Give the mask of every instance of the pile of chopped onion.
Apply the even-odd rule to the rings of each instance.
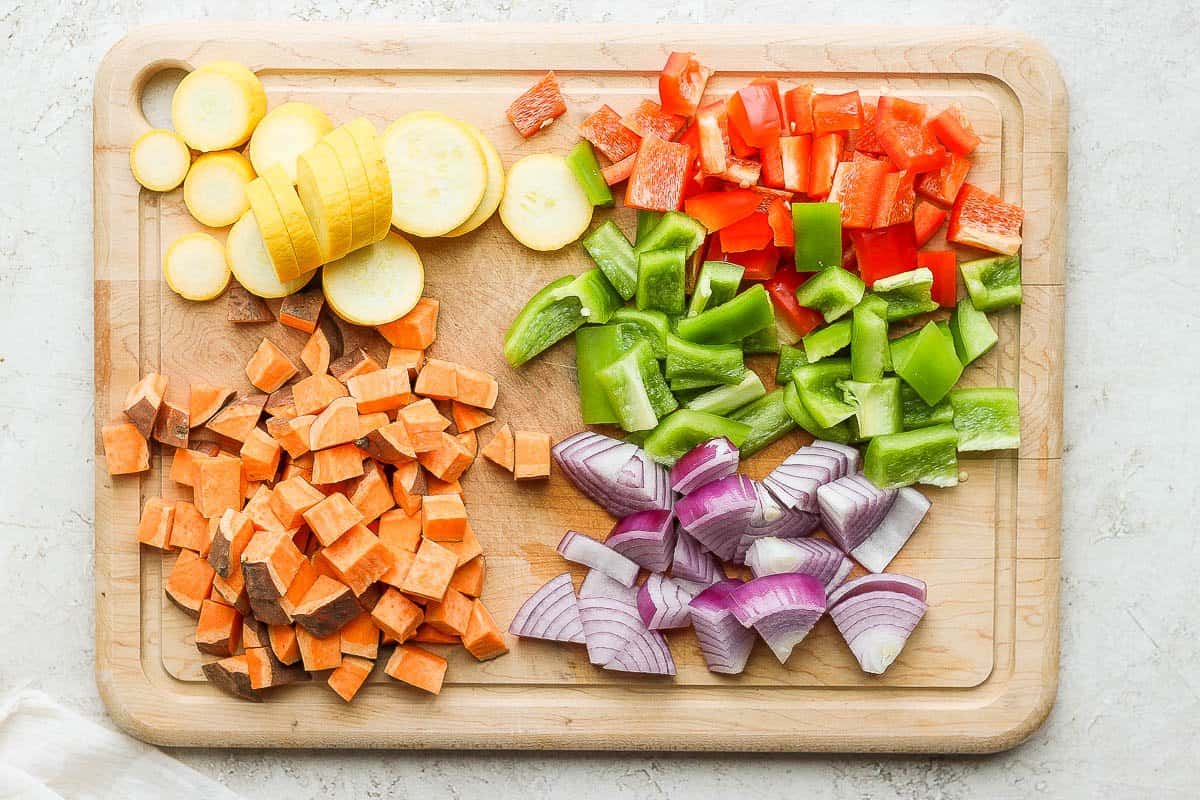
[[[863,670],[872,674],[882,674],[897,657],[926,610],[926,585],[918,579],[892,574],[869,574],[845,584],[829,596],[830,615]]]

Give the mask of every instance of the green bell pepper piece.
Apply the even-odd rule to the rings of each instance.
[[[570,152],[565,161],[593,206],[612,206],[614,202],[613,194],[601,172],[601,167],[596,157],[592,144],[585,139],[580,141]]]
[[[777,325],[769,325],[759,331],[744,338],[741,342],[742,351],[747,355],[760,354],[776,354],[780,352],[780,344]]]
[[[851,367],[853,380],[871,382],[880,380],[885,372],[892,368],[891,351],[888,340],[887,301],[872,295],[867,295],[853,310],[851,344]]]
[[[674,384],[677,379],[688,380],[706,380],[711,383],[736,384],[741,381],[746,372],[741,349],[736,345],[706,345],[694,343],[672,334],[667,337],[666,377]]]
[[[958,435],[953,425],[937,425],[916,430],[878,436],[870,440],[864,459],[864,475],[881,488],[895,488],[920,483],[943,487],[956,486],[958,481],[957,446]]]
[[[802,338],[804,351],[810,363],[815,363],[826,357],[834,355],[847,347],[851,345],[852,323],[850,319],[842,319],[810,333]]]
[[[598,372],[608,367],[630,348],[638,334],[633,326],[611,324],[607,325],[581,327],[575,333],[577,380],[580,398],[582,419],[585,424],[604,424],[617,423],[618,419],[609,401],[607,393],[597,377]]]
[[[739,448],[741,458],[745,460],[795,429],[796,424],[784,406],[784,390],[777,389],[727,415],[730,419],[750,425],[751,430]]]
[[[969,296],[961,299],[952,313],[949,322],[949,327],[959,359],[966,366],[991,350],[999,340],[997,334],[984,312],[977,310]]]
[[[661,311],[669,315],[683,314],[685,297],[684,290],[686,251],[680,247],[678,248],[641,252],[638,257],[638,277],[635,295],[636,307],[641,310],[653,309]]]
[[[624,307],[615,311],[609,321],[614,324],[618,323],[632,326],[637,329],[639,337],[644,339],[649,343],[656,358],[661,359],[666,359],[666,341],[671,329],[668,317],[661,312],[652,310],[639,310],[634,308]]]
[[[761,380],[754,371],[748,369],[742,380],[736,384],[719,386],[704,392],[684,402],[684,408],[720,415],[725,415],[764,396],[766,392]]]
[[[889,342],[891,364],[894,365],[905,358],[915,344],[918,337],[923,329],[923,326]],[[948,322],[940,321],[934,323],[953,346],[953,340]]]
[[[858,438],[856,433],[853,429],[853,417],[829,427],[823,427],[817,423],[800,398],[799,391],[794,383],[788,383],[784,392],[784,405],[785,409],[796,425],[818,439],[847,444]]]
[[[597,373],[597,379],[606,392],[612,409],[621,427],[628,431],[646,430],[655,427],[659,419],[677,408],[678,404],[665,381],[648,343],[640,341],[614,362]]]
[[[678,459],[702,442],[719,437],[726,437],[736,446],[740,446],[751,432],[750,425],[705,412],[687,409],[679,409],[660,421],[644,442],[643,447],[651,460],[669,467],[674,465]]]
[[[712,378],[676,378],[667,381],[672,392],[676,394],[678,399],[682,396],[686,396],[693,392],[701,392],[719,386],[726,385]]]
[[[567,336],[588,321],[605,322],[612,312],[609,308],[613,300],[619,306],[619,298],[596,269],[579,277],[567,275],[552,282],[534,295],[514,319],[505,335],[504,352],[507,360],[514,368],[521,365]],[[593,272],[599,276],[603,284],[591,277],[583,280]],[[609,299],[605,297],[606,291],[612,295]]]
[[[870,439],[875,436],[900,432],[903,430],[902,403],[900,393],[901,381],[897,378],[885,378],[877,382],[844,381],[840,384],[847,402],[854,407],[859,436]]]
[[[1021,263],[1019,253],[1009,256],[999,256],[980,259],[961,263],[960,267],[968,293],[976,309],[984,313],[1022,304]]]
[[[663,217],[662,212],[658,212],[645,210],[638,210],[636,217],[635,245],[644,241],[646,236],[650,233]]]
[[[929,322],[920,332],[911,348],[904,354],[904,358],[894,361],[895,372],[918,393],[927,404],[936,405],[961,377],[963,367],[957,356],[952,340],[934,323]]]
[[[791,381],[796,367],[805,364],[809,363],[807,355],[803,349],[789,345],[782,345],[775,377],[776,384],[782,385]]]
[[[817,203],[792,203],[795,252],[795,266],[799,272],[818,272],[833,266],[840,266],[842,262],[842,232],[840,203],[821,202]]]
[[[968,388],[956,389],[950,392],[949,400],[953,410],[953,424],[958,434],[958,451],[979,451],[1017,449],[1020,445],[1020,422],[1018,396],[1015,389],[1003,387],[993,388]]]
[[[935,310],[940,306],[931,299],[933,275],[929,269],[923,267],[877,280],[873,286],[873,292],[887,303],[887,320],[891,322]]]
[[[681,338],[694,342],[706,344],[727,344],[734,343],[769,326],[774,326],[775,320],[773,306],[762,284],[756,284],[726,302],[703,312],[696,316],[681,319],[677,326],[677,333]]]
[[[742,266],[722,261],[705,261],[702,266],[688,305],[687,316],[694,317],[709,308],[723,304],[735,296],[739,287],[744,271]]]
[[[836,384],[851,378],[849,358],[827,358],[818,363],[798,366],[793,374],[793,381],[801,401],[817,425],[823,428],[830,428],[855,414],[854,406],[845,402],[843,393]]]
[[[585,249],[612,285],[624,300],[632,299],[636,290],[638,269],[636,256],[631,244],[613,220],[609,219],[595,229],[581,241]]]
[[[900,394],[902,409],[903,430],[912,430],[942,424],[952,424],[954,417],[954,412],[948,397],[944,399],[934,406],[928,405],[914,389],[902,382],[900,388]]]
[[[643,236],[639,235],[634,249],[639,253],[660,250],[682,248],[685,252],[684,259],[690,256],[702,245],[707,234],[707,229],[697,220],[681,212],[669,211],[664,214],[654,227]]]
[[[861,301],[865,293],[865,285],[861,279],[838,266],[832,266],[825,269],[811,277],[797,288],[796,297],[799,304],[820,311],[827,323],[835,320],[847,313]]]

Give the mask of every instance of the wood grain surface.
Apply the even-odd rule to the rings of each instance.
[[[144,498],[184,496],[166,477],[170,455],[141,477],[109,478],[99,457],[96,480],[97,680],[115,722],[142,739],[168,745],[982,752],[1009,748],[1033,731],[1050,710],[1057,683],[1067,100],[1055,65],[1040,46],[1016,34],[990,30],[607,26],[387,26],[187,23],[144,28],[117,44],[100,67],[95,98],[96,428],[118,415],[126,388],[147,370],[167,374],[172,398],[193,379],[248,388],[241,368],[263,335],[295,354],[304,337],[279,325],[230,326],[223,301],[187,304],[160,282],[161,253],[178,234],[198,228],[177,193],[142,193],[128,171],[128,147],[148,125],[139,108],[140,90],[155,73],[224,58],[242,60],[262,76],[272,106],[286,100],[312,101],[339,123],[364,114],[381,127],[404,112],[429,108],[460,116],[487,131],[508,165],[529,152],[564,151],[578,139],[577,125],[602,102],[622,110],[655,93],[657,72],[671,49],[693,50],[719,73],[709,90],[721,94],[762,73],[831,90],[854,86],[870,97],[885,90],[940,106],[962,103],[983,139],[970,180],[1025,206],[1024,307],[997,315],[1000,346],[967,370],[967,384],[1018,386],[1023,414],[1021,452],[963,458],[967,481],[953,490],[932,490],[933,511],[891,568],[928,582],[930,610],[894,666],[882,677],[863,675],[827,618],[783,667],[759,644],[744,675],[732,679],[707,672],[689,631],[670,635],[680,674],[675,680],[640,679],[592,668],[582,648],[513,641],[510,655],[482,665],[456,652],[441,697],[421,696],[379,675],[347,706],[322,685],[285,687],[261,705],[242,703],[204,683],[192,637],[194,622],[163,597],[162,579],[173,557],[140,550],[132,535]],[[415,242],[427,267],[427,291],[444,303],[435,355],[488,369],[502,381],[498,417],[563,438],[579,428],[571,344],[560,345],[516,374],[501,357],[502,332],[525,298],[555,276],[588,268],[587,256],[577,246],[546,255],[521,248],[495,219],[466,238]],[[536,587],[565,568],[553,548],[566,527],[603,535],[613,522],[561,478],[519,486],[489,464],[479,464],[463,480],[472,521],[489,557],[485,599],[503,624]],[[568,100],[568,115],[526,143],[503,118],[507,103],[549,67],[558,73]],[[797,433],[750,460],[747,471],[759,477],[805,440]],[[379,336],[343,326],[372,351],[386,350]],[[611,211],[628,231],[633,213]],[[773,358],[754,363],[761,371],[773,371]]]

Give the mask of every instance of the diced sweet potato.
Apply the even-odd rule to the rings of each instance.
[[[385,673],[397,680],[436,695],[440,693],[447,667],[447,661],[442,657],[421,648],[409,645],[398,645],[385,667]]]
[[[295,407],[293,386],[284,386],[269,394],[263,410],[271,419],[291,419],[298,416]]]
[[[280,324],[310,334],[317,330],[318,322],[325,300],[323,293],[319,287],[313,287],[285,297],[281,303],[279,320]]]
[[[402,587],[415,560],[415,552],[404,549],[396,545],[384,543],[391,555],[392,560],[391,567],[380,577],[379,582],[398,589]]]
[[[274,322],[275,318],[264,300],[252,294],[235,281],[230,284],[226,291],[227,321],[236,324],[246,324]]]
[[[358,412],[364,414],[398,409],[413,401],[412,389],[407,372],[402,369],[380,369],[363,374],[359,374],[349,378],[347,384],[350,394],[357,402]]]
[[[453,552],[435,541],[424,539],[418,549],[416,559],[405,580],[402,588],[405,593],[430,600],[441,600],[457,567],[457,557]]]
[[[150,373],[133,385],[127,393],[123,410],[130,421],[136,428],[143,439],[150,439],[157,416],[163,401],[168,382],[166,377],[157,373]]]
[[[409,313],[397,320],[377,327],[380,334],[394,347],[417,350],[426,350],[435,341],[439,304],[435,298],[421,298],[416,305]]]
[[[384,473],[373,461],[366,461],[364,467],[364,473],[361,477],[351,480],[347,486],[347,498],[361,512],[363,524],[368,524],[378,519],[380,515],[394,507],[395,502]]]
[[[265,393],[238,397],[220,410],[205,426],[208,430],[239,442],[243,441],[256,426],[260,418],[267,399]]]
[[[312,480],[315,485],[335,484],[363,475],[363,453],[352,443],[346,443],[315,452],[314,457]]]
[[[105,453],[107,468],[110,475],[132,474],[148,470],[150,466],[150,456],[148,442],[135,424],[127,422],[106,425],[101,428],[102,440]]]
[[[297,382],[292,388],[293,392],[293,402],[298,415],[308,415],[319,414],[331,403],[338,398],[348,396],[348,391],[342,383],[332,376],[327,374],[314,374]]]
[[[193,486],[194,466],[192,459],[192,451],[185,448],[176,448],[172,455],[168,476],[169,480],[181,485]]]
[[[341,665],[332,671],[327,680],[328,684],[338,696],[347,702],[352,701],[373,670],[374,664],[372,660],[347,655],[343,657]]]
[[[339,631],[348,623],[360,614],[361,610],[353,594],[346,585],[321,574],[290,613],[296,624],[319,638],[325,638]]]
[[[377,658],[380,633],[379,629],[372,619],[369,612],[360,612],[357,616],[344,626],[340,631],[341,647],[343,654],[369,659]]]
[[[205,600],[201,605],[195,636],[196,647],[203,653],[220,656],[231,656],[239,649],[242,633],[242,616],[236,609],[222,603]]]
[[[407,514],[403,509],[399,508],[385,512],[379,519],[379,525],[378,536],[383,543],[415,553],[420,541],[422,523],[420,510],[414,515]]]
[[[182,608],[198,616],[203,601],[210,597],[215,572],[210,564],[196,553],[189,550],[181,550],[165,583],[165,590],[168,596]]]
[[[363,521],[363,515],[342,493],[333,493],[302,514],[304,519],[323,546],[331,544],[352,527]]]
[[[425,623],[445,634],[463,636],[466,632],[472,609],[472,600],[465,595],[452,588],[448,587],[441,601],[432,601],[427,604],[425,611]]]
[[[432,475],[425,474],[426,484],[425,496],[433,496],[451,494],[456,494],[461,496],[463,492],[462,486],[458,480],[452,481],[444,481]]]
[[[443,546],[452,551],[456,557],[456,567],[460,567],[484,552],[481,545],[468,521],[465,526],[464,533],[461,541],[455,542],[442,542]]]
[[[418,462],[433,475],[443,481],[452,482],[457,480],[471,465],[474,459],[474,454],[466,449],[462,442],[454,436],[442,432],[440,446],[434,449],[418,453]]]
[[[284,611],[291,617],[295,609],[303,600],[308,592],[320,577],[324,574],[314,561],[310,559],[301,564],[294,577],[290,583],[281,601],[281,605]],[[334,578],[330,574],[324,576]]]
[[[405,425],[402,421],[397,421],[382,426],[365,434],[356,443],[369,457],[387,464],[400,464],[414,460],[416,456]]]
[[[249,671],[251,686],[256,690],[276,687],[298,682],[303,682],[310,679],[305,669],[297,665],[288,665],[279,660],[271,648],[259,646],[245,649]]]
[[[456,635],[443,633],[435,628],[428,624],[422,624],[414,635],[410,641],[419,643],[434,644],[445,644],[456,645],[461,643],[461,638]]]
[[[515,462],[515,445],[512,432],[508,424],[504,424],[497,431],[489,443],[481,451],[483,457],[502,467],[510,472],[514,472]]]
[[[422,509],[422,533],[425,538],[440,542],[454,542],[462,540],[467,522],[467,514],[465,506],[460,496],[455,494],[428,496],[424,499]]]
[[[481,410],[456,400],[452,402],[452,416],[456,430],[461,434],[469,431],[473,431],[495,421],[495,418]]]
[[[326,497],[302,477],[297,476],[282,481],[273,488],[269,503],[271,510],[285,529],[295,528],[302,523],[304,513]]]
[[[216,456],[196,459],[195,467],[194,502],[201,514],[207,518],[219,517],[228,509],[240,510],[243,505],[244,497],[242,489],[242,463],[240,458],[220,454]]]
[[[298,373],[298,367],[279,347],[265,337],[245,367],[245,372],[251,384],[263,392],[272,393]]]
[[[329,367],[329,371],[332,376],[343,383],[347,383],[352,378],[382,369],[377,361],[362,348],[358,348],[347,353],[332,362]]]
[[[476,599],[473,604],[469,625],[463,637],[463,646],[478,660],[483,661],[492,659],[508,652],[502,631],[481,601]]]
[[[420,453],[434,450],[442,446],[442,432],[450,426],[450,421],[440,414],[431,400],[423,399],[403,407],[398,413],[398,419],[404,423],[415,452]]]
[[[371,619],[379,629],[400,643],[412,636],[425,617],[421,608],[394,588],[387,588],[371,612]]]
[[[485,563],[483,555],[479,555],[457,568],[450,582],[449,587],[471,597],[477,597],[482,593],[486,572]]]
[[[315,452],[337,445],[355,441],[359,436],[359,414],[356,402],[353,398],[346,397],[333,400],[314,420],[309,430],[309,447]]]
[[[340,644],[340,636],[336,633],[324,638],[316,637],[301,627],[296,627],[295,632],[304,670],[311,672],[321,670],[334,669],[341,665],[342,659]]]
[[[250,682],[247,655],[240,654],[202,665],[202,670],[207,680],[219,688],[237,697],[255,702],[261,702],[262,698],[251,686]]]
[[[392,477],[392,486],[393,496],[398,506],[411,516],[415,514],[421,509],[422,495],[425,488],[425,473],[415,461],[398,465]]]
[[[312,374],[326,374],[333,359],[329,342],[324,330],[318,328],[310,336],[300,354],[301,361]]]
[[[250,600],[245,590],[245,585],[240,564],[236,564],[228,578],[215,574],[213,581],[213,594],[219,597],[226,604],[236,609],[245,616],[251,613],[251,607]]]
[[[207,539],[208,523],[191,502],[180,500],[173,504],[174,512],[169,540],[170,546],[174,548],[185,548],[199,552],[206,549],[205,543]]]
[[[459,365],[457,365],[457,392],[454,398],[459,402],[478,408],[489,409],[494,408],[498,395],[498,383],[494,377],[480,370]]]
[[[268,626],[256,620],[252,619],[243,618],[241,638],[243,647],[247,648],[254,647],[269,647]]]
[[[227,509],[220,518],[215,537],[211,543],[207,559],[218,575],[228,578],[241,560],[242,555],[255,533],[252,521],[248,516],[232,509]]]
[[[292,419],[272,418],[267,421],[267,432],[291,457],[299,457],[309,452],[309,436],[312,425],[316,419],[316,415],[302,415]]]
[[[390,568],[393,562],[392,554],[369,529],[361,525],[356,525],[320,552],[322,559],[333,570],[337,579],[344,583],[357,595],[361,595]]]
[[[513,475],[518,480],[546,478],[550,476],[550,462],[551,438],[549,434],[533,431],[517,431],[514,436],[514,458]]]
[[[286,664],[294,664],[300,660],[301,656],[294,627],[288,623],[278,625],[268,625],[268,643],[273,653],[280,662]]]
[[[389,351],[386,367],[390,369],[403,369],[409,377],[410,383],[415,381],[425,362],[425,350],[393,347]]]
[[[178,448],[186,448],[188,444],[190,427],[187,409],[166,401],[161,406],[152,431],[152,438],[165,445]]]
[[[188,407],[189,425],[194,428],[204,424],[210,420],[234,395],[234,390],[229,388],[197,384],[192,384],[189,388],[189,400]]]
[[[137,542],[163,550],[171,549],[170,539],[174,520],[174,505],[165,501],[161,498],[156,497],[146,500],[136,532]]]
[[[414,385],[413,390],[416,394],[434,399],[449,400],[457,397],[458,392],[457,383],[458,365],[441,359],[429,358],[421,370]]]
[[[281,457],[281,445],[263,429],[255,427],[246,438],[240,451],[245,477],[250,481],[273,481],[277,473]]]
[[[253,536],[242,554],[242,570],[247,592],[251,599],[274,600],[283,597],[301,567],[307,560],[286,531],[260,531]]]
[[[455,439],[459,442],[464,452],[469,453],[473,461],[478,452],[478,439],[475,431],[469,431],[455,434]]]
[[[359,424],[358,431],[358,438],[363,439],[372,432],[392,423],[387,412],[372,412],[374,413],[364,414],[360,413],[358,420]]]

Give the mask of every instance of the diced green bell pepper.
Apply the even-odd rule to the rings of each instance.
[[[792,203],[796,270],[803,272],[818,272],[833,266],[840,266],[842,262],[842,240],[841,209],[839,203],[820,202],[816,203]]]
[[[769,325],[759,331],[744,338],[741,342],[741,346],[745,355],[764,354],[778,354],[781,346],[778,336],[778,325]]]
[[[826,357],[834,355],[851,345],[852,323],[850,319],[840,319],[831,324],[807,334],[802,340],[804,351],[810,363],[815,363]]]
[[[1003,387],[991,388],[968,388],[956,389],[950,392],[949,400],[953,410],[953,424],[958,434],[958,451],[979,451],[1017,449],[1020,445],[1020,422],[1018,396],[1015,389]]]
[[[705,261],[702,266],[688,305],[687,316],[693,317],[708,309],[725,303],[736,295],[744,272],[744,267],[724,261]]]
[[[713,414],[689,409],[679,409],[660,421],[644,442],[643,447],[649,457],[657,463],[670,467],[682,456],[699,444],[712,438],[725,437],[736,446],[740,446],[751,432],[751,426]]]
[[[610,404],[607,393],[597,377],[598,372],[608,367],[629,349],[632,340],[637,334],[633,326],[607,325],[581,327],[575,333],[577,379],[580,399],[582,420],[586,424],[607,424],[619,421]]]
[[[818,363],[798,366],[793,374],[793,380],[801,401],[818,426],[825,428],[832,427],[854,415],[855,410],[853,406],[845,402],[843,394],[836,384],[851,378],[849,358],[827,358]]]
[[[900,391],[901,381],[897,378],[885,378],[877,382],[844,381],[840,384],[847,402],[854,407],[859,435],[864,438],[871,438],[875,436],[900,432],[903,428],[902,421],[903,417]]]
[[[913,330],[900,337],[890,340],[889,346],[890,352],[890,359],[893,366],[908,355],[924,327]],[[944,321],[934,323],[953,346],[953,340],[948,322]]]
[[[610,365],[597,373],[597,379],[606,392],[612,409],[621,427],[628,431],[646,430],[654,427],[659,419],[677,408],[678,404],[665,381],[648,343],[640,341]]]
[[[894,321],[936,310],[939,306],[931,297],[933,274],[928,268],[920,268],[879,279],[874,284],[872,288],[874,294],[887,303],[887,321]]]
[[[638,269],[636,256],[631,244],[613,220],[609,219],[595,229],[582,240],[584,248],[623,299],[628,300],[632,298],[636,290]]]
[[[856,432],[852,429],[853,417],[838,423],[831,427],[823,427],[818,424],[801,400],[799,392],[794,383],[789,383],[784,391],[784,408],[796,425],[818,439],[846,444],[857,439]]]
[[[504,352],[507,360],[514,367],[522,365],[571,333],[586,322],[605,324],[620,306],[620,297],[598,269],[592,269],[577,277],[568,275],[554,281],[535,294],[514,319],[505,335]]]
[[[593,206],[612,206],[614,202],[613,194],[601,172],[601,167],[596,157],[591,143],[584,138],[570,152],[566,158],[567,164]]]
[[[963,367],[957,356],[952,340],[935,323],[929,322],[922,328],[911,348],[905,353],[903,358],[894,362],[895,372],[918,393],[928,405],[935,405],[944,398],[961,376]]]
[[[789,345],[782,345],[775,377],[776,384],[782,385],[791,381],[796,367],[805,364],[809,363],[807,355],[803,349]]]
[[[968,293],[976,309],[985,312],[995,311],[1012,306],[1018,306],[1022,303],[1021,264],[1019,253],[1009,256],[999,256],[980,259],[961,263],[960,267]]]
[[[676,378],[668,381],[671,391],[677,395],[677,400],[681,396],[685,397],[691,393],[696,392],[701,392],[719,386],[726,385],[712,378]]]
[[[667,316],[661,312],[652,310],[640,310],[628,307],[623,307],[614,312],[609,321],[614,324],[618,323],[633,326],[638,330],[639,336],[649,342],[656,358],[661,359],[666,359],[666,343],[667,337],[670,332],[670,322]]]
[[[871,382],[880,380],[885,372],[892,368],[891,352],[888,339],[887,302],[873,295],[867,295],[853,310],[851,345],[851,368],[853,380]]]
[[[636,217],[635,245],[642,243],[647,235],[652,231],[662,218],[663,214],[659,212],[644,210],[638,210]]]
[[[599,269],[591,269],[583,273],[568,286],[568,291],[578,297],[581,302],[581,313],[588,324],[605,324],[622,305],[621,298],[604,275]]]
[[[685,251],[684,260],[699,248],[707,235],[707,230],[699,221],[681,212],[669,211],[662,215],[655,226],[643,235],[639,235],[634,249],[640,254],[651,251],[681,248]]]
[[[865,285],[861,279],[838,266],[832,266],[825,269],[811,277],[797,288],[796,297],[799,304],[820,311],[827,323],[835,320],[847,313],[862,300],[865,293]]]
[[[969,296],[961,299],[952,313],[949,322],[949,327],[959,359],[966,366],[991,350],[999,340],[997,334],[984,312],[977,310]]]
[[[900,388],[903,426],[904,430],[912,430],[942,424],[949,424],[953,422],[954,414],[949,398],[945,398],[934,406],[928,405],[914,389],[902,382]]]
[[[739,342],[744,338],[776,323],[773,306],[762,284],[756,284],[722,304],[711,308],[694,317],[681,318],[676,327],[676,332],[680,337],[689,341],[706,344],[729,344]]]
[[[916,430],[873,437],[868,445],[864,459],[864,475],[880,488],[895,488],[920,483],[943,487],[955,486],[958,482],[957,445],[958,435],[953,425],[937,425]]]
[[[735,384],[741,381],[746,372],[741,349],[736,345],[704,345],[688,341],[672,334],[667,337],[666,377],[674,384],[674,380],[708,380],[714,383]]]
[[[750,425],[752,429],[739,449],[741,459],[748,458],[784,436],[795,428],[796,424],[784,406],[784,390],[777,389],[729,414],[730,419]]]
[[[685,408],[712,414],[725,415],[764,396],[766,392],[761,380],[754,371],[748,369],[742,380],[736,384],[718,386],[695,396],[684,403]]]
[[[651,309],[661,311],[669,315],[683,314],[685,298],[684,289],[686,252],[683,247],[642,252],[638,255],[638,276],[635,298],[637,308],[641,310]]]

